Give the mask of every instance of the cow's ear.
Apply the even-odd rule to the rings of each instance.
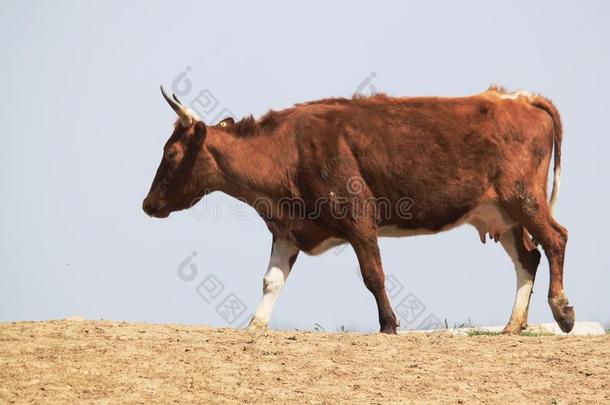
[[[207,133],[207,128],[204,122],[202,121],[197,121],[194,128],[194,132],[193,141],[194,141],[199,144],[202,144],[204,140]]]
[[[228,117],[220,121],[218,125],[223,128],[227,128],[233,126],[235,123],[234,119],[232,117]]]

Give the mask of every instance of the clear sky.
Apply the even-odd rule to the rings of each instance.
[[[207,203],[162,220],[147,218],[141,208],[176,116],[159,94],[159,83],[179,91],[187,103],[206,89],[217,100],[204,115],[209,123],[225,108],[238,117],[251,113],[256,116],[306,100],[379,90],[394,95],[466,95],[481,92],[491,83],[542,93],[553,100],[562,114],[564,128],[562,189],[555,215],[570,230],[565,269],[566,291],[579,319],[610,322],[610,276],[608,246],[608,178],[610,66],[610,3],[605,1],[417,2],[275,2],[97,1],[5,1],[0,2],[0,117],[2,140],[0,155],[0,321],[52,319],[74,316],[96,319],[239,326],[259,303],[272,238],[263,222],[249,208],[219,193],[207,197]],[[449,323],[504,324],[509,318],[515,291],[514,268],[499,244],[481,244],[474,228],[464,227],[441,235],[381,240],[382,259],[392,286],[393,307],[416,296],[423,308],[401,326],[415,328],[430,315]],[[351,247],[315,257],[300,255],[270,321],[273,328],[312,329],[316,323],[327,329],[378,330],[375,301],[360,279]],[[548,266],[544,259],[538,271],[530,313],[530,322],[553,321],[547,304]],[[228,317],[221,305],[236,298],[244,307]]]

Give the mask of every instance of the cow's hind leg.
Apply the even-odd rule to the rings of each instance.
[[[509,214],[525,227],[534,238],[543,248],[548,260],[550,269],[550,283],[548,295],[548,301],[554,317],[561,330],[567,333],[572,330],[575,318],[574,309],[570,306],[564,291],[563,280],[563,269],[565,250],[567,239],[567,230],[553,219],[543,192],[536,192],[536,189],[525,186],[526,182],[517,182],[512,195],[505,202],[505,207]]]
[[[532,290],[538,265],[539,265],[541,254],[533,245],[528,248],[524,242],[524,231],[522,226],[518,225],[503,234],[500,240],[503,247],[511,259],[515,268],[517,283],[516,295],[510,319],[502,332],[508,334],[520,334],[527,326],[528,312]]]
[[[257,308],[253,317],[249,325],[249,329],[262,329],[266,328],[270,320],[272,310],[279,295],[284,285],[299,252],[299,250],[295,245],[288,241],[274,238],[269,265],[263,280],[263,297],[261,302]]]

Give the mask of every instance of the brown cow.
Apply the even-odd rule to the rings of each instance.
[[[189,208],[208,192],[218,190],[245,201],[262,216],[273,235],[271,258],[263,284],[264,296],[250,324],[252,328],[267,327],[274,304],[300,251],[315,255],[341,243],[350,243],[357,256],[364,282],[376,300],[381,332],[396,333],[397,321],[387,296],[377,240],[379,236],[401,236],[436,233],[467,223],[475,226],[483,243],[487,235],[500,242],[514,263],[517,276],[516,300],[505,333],[520,333],[526,325],[531,292],[540,256],[535,243],[542,245],[550,265],[550,284],[548,301],[555,319],[563,331],[570,332],[574,323],[574,310],[569,304],[563,289],[563,263],[568,231],[552,218],[559,187],[562,129],[558,112],[548,99],[525,92],[510,93],[493,86],[482,94],[466,97],[423,97],[395,98],[380,94],[369,97],[326,99],[305,103],[280,111],[271,111],[258,120],[248,117],[236,122],[229,118],[214,126],[207,126],[175,97],[171,98],[162,90],[163,96],[179,116],[172,135],[165,145],[163,158],[142,208],[148,215],[163,218],[171,212]],[[548,171],[554,148],[554,182],[549,204],[546,189]]]

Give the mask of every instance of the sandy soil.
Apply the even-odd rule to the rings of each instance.
[[[610,403],[610,335],[594,337],[538,337],[415,335],[386,336],[377,334],[280,332],[273,331],[257,334],[237,330],[175,325],[140,324],[102,321],[51,321],[39,322],[0,323],[0,403],[48,402],[179,402],[222,403],[254,402],[329,403],[344,402],[365,403],[429,402],[468,403],[476,402],[581,403]]]

